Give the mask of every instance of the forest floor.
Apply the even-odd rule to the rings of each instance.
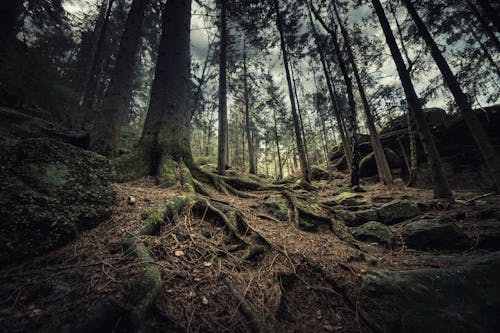
[[[392,226],[396,240],[391,247],[356,241],[346,241],[329,227],[321,226],[314,232],[302,230],[294,224],[281,221],[270,213],[263,201],[276,190],[248,192],[249,199],[207,188],[212,199],[239,210],[250,230],[266,242],[265,250],[251,257],[232,250],[227,230],[206,214],[197,214],[190,210],[181,215],[177,224],[166,224],[157,236],[140,236],[140,240],[147,245],[162,276],[164,284],[150,316],[148,327],[150,331],[229,332],[256,332],[265,328],[269,332],[372,332],[375,328],[369,315],[360,310],[358,296],[364,274],[376,270],[408,270],[417,268],[455,266],[485,252],[474,247],[448,250],[420,251],[407,248],[401,239],[399,226]],[[118,195],[112,218],[83,233],[77,240],[58,250],[18,265],[0,269],[0,332],[52,332],[61,325],[77,320],[104,297],[124,292],[128,282],[142,273],[144,263],[122,249],[122,239],[129,234],[133,234],[144,225],[144,217],[173,197],[187,193],[179,186],[168,189],[156,187],[152,179],[146,178],[133,182],[114,185]],[[430,190],[407,188],[387,188],[377,184],[365,183],[361,207],[346,207],[354,210],[384,203],[396,199],[406,199],[418,202],[426,207],[420,217],[460,216],[457,223],[473,240],[475,223],[497,214],[500,198],[493,196],[478,198],[482,193],[456,192],[457,204],[448,204],[434,201]],[[294,190],[294,194],[311,202],[322,202],[336,195],[348,180],[340,174],[331,181],[314,182],[316,191]]]

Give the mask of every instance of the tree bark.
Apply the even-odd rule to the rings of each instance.
[[[130,96],[132,92],[132,79],[136,64],[136,57],[139,47],[142,27],[148,0],[134,0],[128,15],[124,31],[121,38],[120,45],[110,83],[103,101],[103,105],[100,111],[97,115],[90,138],[90,149],[107,156],[112,156],[115,152],[119,141],[121,125],[123,122],[123,118],[130,106]]]
[[[282,179],[283,177],[282,163],[281,158],[280,147],[278,131],[276,112],[275,108],[273,108],[273,121],[274,127],[273,125],[275,143],[276,145],[278,161],[279,166],[279,170],[278,179]]]
[[[366,121],[366,125],[370,133],[370,137],[379,174],[380,180],[387,185],[393,185],[393,179],[391,171],[389,166],[379,134],[375,126],[374,119],[359,72],[354,54],[352,48],[349,34],[342,21],[335,0],[334,3],[334,11],[337,18],[346,48],[347,53],[357,84],[362,103]]]
[[[299,157],[302,176],[305,181],[310,181],[310,172],[306,157],[304,145],[301,134],[300,121],[297,112],[289,66],[288,55],[286,48],[286,43],[284,35],[283,24],[283,20],[282,15],[279,8],[279,4],[278,0],[274,0],[274,6],[276,17],[276,22],[280,37],[280,41],[285,71],[288,87],[289,96],[291,105],[292,116],[294,125],[295,136]]]
[[[193,165],[190,143],[191,106],[189,102],[192,87],[190,77],[191,66],[190,59],[190,34],[191,0],[170,0],[166,3],[163,13],[162,33],[158,55],[158,59],[153,84],[150,103],[142,136],[138,148],[146,158],[146,163],[152,175],[159,176],[163,165],[170,160],[181,161],[189,165]]]
[[[92,109],[97,83],[98,65],[101,59],[101,54],[103,49],[105,37],[109,23],[109,21],[114,0],[103,0],[99,17],[96,23],[93,36],[97,37],[94,44],[93,44],[84,77],[84,80],[82,84],[79,101],[79,105],[85,107],[87,111]]]
[[[417,125],[417,129],[423,145],[426,152],[432,173],[434,192],[435,198],[440,198],[449,200],[453,200],[453,195],[449,187],[447,180],[444,175],[440,157],[433,137],[427,123],[425,115],[421,107],[418,97],[411,80],[410,75],[397,44],[384,10],[379,0],[371,0],[383,31],[397,69],[407,100],[409,110]]]
[[[11,0],[7,1],[3,1],[0,5],[0,31],[2,32],[0,35],[0,54],[7,52],[7,47],[15,41],[19,28],[19,23],[23,10],[23,5],[24,1],[20,0]]]
[[[227,164],[228,134],[227,103],[227,43],[226,0],[220,0],[220,47],[219,70],[219,90],[218,94],[219,102],[219,115],[218,113],[219,120],[218,143],[218,159],[217,170],[219,174],[223,175],[225,172]]]
[[[246,44],[244,40],[243,69],[244,67],[244,89],[245,111],[245,128],[247,139],[248,146],[249,166],[249,174],[256,174],[255,160],[253,142],[251,130],[252,127],[250,115],[249,97],[248,76],[247,67]]]
[[[478,147],[488,167],[496,187],[497,191],[500,191],[500,159],[497,152],[492,144],[490,139],[480,122],[469,101],[443,55],[435,41],[426,27],[423,21],[410,0],[402,0],[416,25],[417,29],[428,47],[434,60],[441,72],[445,83],[451,92],[460,111],[475,140]]]
[[[344,81],[346,88],[348,98],[349,110],[348,123],[351,140],[352,163],[351,166],[351,178],[350,182],[352,187],[359,185],[359,175],[358,171],[359,167],[359,154],[357,144],[357,130],[356,109],[356,105],[354,97],[352,81],[342,54],[342,50],[338,41],[337,31],[330,28],[327,25],[316,10],[312,8],[314,15],[324,28],[328,31],[332,38],[334,45],[334,50]]]

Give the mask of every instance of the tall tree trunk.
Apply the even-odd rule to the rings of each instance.
[[[336,93],[335,93],[328,67],[324,51],[324,47],[320,39],[320,37],[315,27],[313,20],[312,21],[311,9],[308,2],[309,9],[308,13],[311,26],[315,40],[317,52],[319,54],[325,79],[333,110],[334,116],[337,122],[339,132],[343,149],[346,156],[349,167],[352,165],[352,157],[350,148],[350,144],[347,136],[344,130],[343,120],[341,112],[339,107],[338,100]]]
[[[227,25],[226,0],[220,0],[220,47],[219,70],[219,90],[218,94],[219,102],[219,120],[218,143],[218,162],[217,169],[219,174],[223,175],[225,172],[227,164],[228,134],[227,103]]]
[[[469,101],[439,48],[410,0],[402,0],[416,25],[417,29],[424,40],[431,53],[433,58],[441,72],[445,83],[451,92],[460,111],[475,140],[478,147],[488,167],[496,187],[497,191],[500,191],[500,159],[497,152],[491,142],[491,141],[480,122]]]
[[[171,170],[173,162],[181,162],[190,166],[194,165],[190,147],[190,134],[191,106],[189,102],[192,87],[190,77],[191,66],[190,59],[190,36],[191,0],[170,0],[166,3],[163,14],[162,32],[155,75],[152,88],[150,103],[142,136],[138,147],[139,153],[146,158],[133,161],[138,164],[144,161],[142,168],[147,165],[151,174],[157,176],[161,182],[175,174]]]
[[[371,141],[380,179],[384,183],[388,185],[393,184],[393,178],[391,172],[384,150],[379,134],[375,126],[374,119],[358,69],[356,61],[352,48],[349,34],[342,21],[335,0],[334,3],[334,11],[338,21],[344,40],[347,53],[357,84],[362,103],[366,121],[366,125],[369,131]]]
[[[352,81],[342,54],[342,51],[337,37],[336,24],[334,29],[329,28],[317,11],[313,8],[312,8],[314,15],[321,24],[331,35],[334,46],[334,50],[345,84],[348,97],[349,111],[348,121],[350,136],[352,141],[351,144],[352,157],[351,174],[351,180],[350,182],[352,187],[359,185],[359,154],[357,144],[357,130],[356,109],[356,105],[354,97]]]
[[[290,69],[292,80],[293,90],[296,102],[297,109],[298,113],[301,132],[304,145],[304,147],[305,155],[308,166],[310,166],[310,157],[307,140],[305,132],[303,117],[302,110],[300,103],[299,98],[297,91],[297,85],[292,63],[291,65],[290,63]]]
[[[121,39],[115,65],[107,91],[103,101],[103,105],[100,111],[97,115],[90,138],[90,148],[94,151],[98,152],[104,155],[110,156],[114,154],[119,141],[121,125],[124,117],[130,105],[130,96],[132,93],[132,79],[136,64],[136,57],[139,47],[141,36],[141,32],[148,0],[133,0]]]
[[[482,8],[484,13],[489,19],[495,27],[497,31],[497,33],[500,33],[500,15],[499,15],[497,10],[495,10],[491,4],[491,0],[477,0],[478,5]]]
[[[95,94],[95,90],[97,85],[98,67],[103,49],[105,37],[109,23],[109,21],[114,0],[103,0],[100,11],[100,14],[95,27],[93,36],[96,38],[92,47],[85,72],[79,99],[79,105],[84,107],[88,110],[92,109]]]
[[[244,40],[243,68],[244,66],[244,89],[245,111],[245,128],[247,139],[248,146],[249,166],[249,173],[256,174],[255,160],[253,142],[251,130],[252,127],[250,114],[248,78],[247,65],[246,44]]]
[[[310,182],[310,172],[306,156],[304,145],[302,138],[300,126],[300,121],[297,112],[289,66],[288,54],[286,48],[286,43],[284,35],[284,25],[282,15],[279,8],[279,4],[278,0],[274,0],[274,6],[276,17],[276,22],[280,37],[281,48],[285,70],[286,78],[287,81],[293,121],[297,148],[299,155],[300,164],[303,180]]]
[[[280,146],[278,131],[278,127],[277,120],[276,111],[273,107],[273,124],[274,136],[277,153],[279,168],[279,172],[278,179],[279,179],[283,178],[282,161],[281,159]]]
[[[397,69],[407,100],[409,111],[416,123],[420,138],[426,152],[432,173],[434,192],[435,198],[439,198],[453,200],[453,195],[450,189],[446,178],[444,174],[439,154],[424,113],[421,107],[418,97],[411,80],[410,75],[397,44],[384,10],[379,0],[371,0],[383,31]]]

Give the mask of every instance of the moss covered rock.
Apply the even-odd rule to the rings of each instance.
[[[395,200],[381,206],[377,211],[379,217],[379,221],[385,224],[390,225],[412,218],[418,216],[421,212],[420,208],[416,202],[408,200]]]
[[[374,153],[372,151],[360,161],[359,170],[359,175],[362,177],[369,177],[377,175],[378,171]],[[391,169],[396,169],[401,167],[401,159],[393,150],[385,148],[384,151],[388,162]]]
[[[432,248],[441,249],[462,247],[467,244],[465,235],[453,221],[449,220],[424,219],[422,220],[410,223],[404,226],[402,234],[406,245],[410,247],[419,249]]]
[[[364,276],[361,294],[358,304],[362,311],[370,313],[379,318],[380,331],[387,332],[486,332],[500,332],[500,284],[500,251],[474,260],[458,267],[435,269],[423,269],[407,271],[377,271]]]
[[[327,171],[324,169],[318,166],[313,166],[311,169],[311,178],[314,180],[318,181],[323,180],[327,180],[329,179],[329,175]]]
[[[94,227],[101,221],[110,216],[115,194],[109,179],[110,170],[108,161],[101,156],[61,142],[49,139],[30,139],[26,140],[5,142],[0,145],[0,221],[0,234],[2,238],[0,245],[0,263],[16,261],[27,257],[39,255],[64,244],[75,238],[80,230]]]
[[[367,242],[373,242],[378,243],[382,245],[389,246],[392,244],[393,237],[393,233],[387,226],[383,224],[378,222],[373,221],[364,224],[354,229],[352,233],[354,237],[359,240]]]
[[[268,211],[273,215],[280,220],[285,222],[289,220],[289,210],[288,201],[285,197],[280,194],[275,194],[277,195],[272,195],[265,199],[264,203]]]
[[[345,210],[340,210],[336,211],[337,217],[343,221],[345,225],[352,227],[359,226],[367,222],[377,220],[378,218],[378,214],[376,209],[365,209],[367,210],[354,211],[356,212]]]
[[[333,198],[333,201],[340,205],[347,206],[351,206],[360,205],[364,203],[365,203],[363,195],[362,195],[358,193],[348,192],[346,191],[339,194]]]

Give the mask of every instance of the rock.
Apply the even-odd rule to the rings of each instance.
[[[128,204],[133,206],[134,205],[136,204],[136,198],[132,196],[130,196],[127,201],[128,201]]]
[[[374,153],[372,152],[366,156],[360,161],[359,170],[359,175],[362,177],[369,177],[374,176],[378,174],[378,170],[376,162]],[[397,169],[401,167],[401,159],[393,150],[385,148],[384,151],[386,155],[387,160],[391,169]]]
[[[337,217],[341,219],[346,225],[352,227],[359,226],[367,222],[377,220],[378,218],[378,214],[376,209],[367,209],[353,212],[346,210],[340,210],[336,211]]]
[[[500,250],[500,220],[487,220],[485,221],[480,221],[474,222],[474,230],[472,231],[478,235],[476,247],[478,248],[485,249]]]
[[[295,182],[293,189],[302,189],[306,191],[311,192],[315,191],[317,188],[310,183],[306,181],[303,179],[299,179],[299,180]]]
[[[341,157],[334,166],[338,171],[342,171],[344,172],[348,170],[348,166],[347,159],[344,154],[344,156]]]
[[[286,222],[289,220],[289,211],[288,200],[280,194],[275,194],[277,195],[272,195],[265,199],[264,203],[270,213],[280,220]]]
[[[5,141],[0,146],[0,209],[0,233],[2,237],[0,244],[0,263],[12,263],[28,257],[40,255],[65,244],[74,239],[80,230],[94,227],[101,221],[110,216],[115,194],[112,186],[108,179],[110,172],[109,164],[104,157],[64,143],[49,139],[27,139],[18,141]]]
[[[430,219],[425,219],[418,221],[412,222],[404,226],[403,229],[402,235],[406,245],[411,248],[424,249],[430,248],[437,249],[444,249],[449,248],[454,249],[458,247],[460,248],[465,245],[466,236],[453,221],[446,219],[442,220]]]
[[[363,199],[364,197],[358,193],[346,192],[342,192],[333,198],[333,201],[337,203],[338,205],[349,206],[354,206],[359,205],[364,203],[364,201],[359,199]]]
[[[421,213],[421,211],[416,202],[408,200],[395,200],[383,205],[376,210],[380,219],[376,219],[387,225],[391,225],[417,216]]]
[[[378,208],[372,208],[364,210],[354,211],[340,210],[336,211],[337,216],[348,226],[359,226],[364,223],[372,221],[378,221],[384,223],[382,224],[390,225],[418,216],[421,212],[417,203],[407,200],[394,200],[385,204]]]
[[[453,332],[500,332],[500,326],[500,273],[500,251],[471,261],[462,266],[449,268],[435,269],[423,269],[407,271],[378,271],[364,275],[359,304],[360,309],[376,316],[381,326],[379,331],[390,332],[426,332],[430,333]]]
[[[355,239],[366,242],[373,242],[381,244],[381,245],[390,246],[392,242],[393,237],[393,233],[388,227],[383,224],[378,222],[373,221],[364,224],[354,229],[352,233]]]
[[[423,109],[429,127],[435,126],[435,125],[446,122],[449,118],[445,110],[438,108]],[[381,134],[386,134],[398,130],[407,128],[407,119],[406,115],[403,115],[394,119],[383,126],[381,130]]]
[[[321,180],[327,180],[329,179],[329,175],[327,171],[324,169],[317,166],[313,166],[311,169],[311,174],[312,180],[320,181]]]

